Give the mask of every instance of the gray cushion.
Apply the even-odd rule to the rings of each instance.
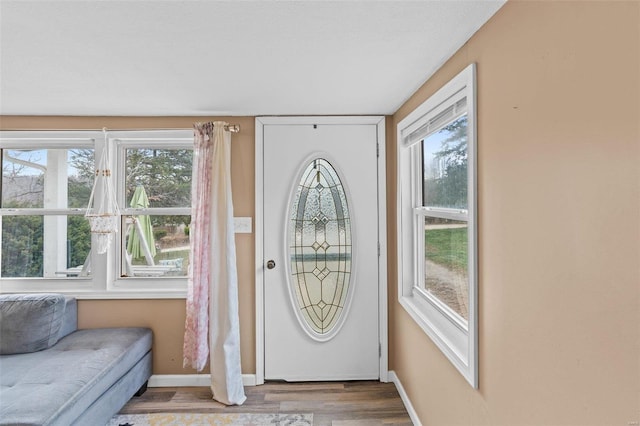
[[[133,389],[121,389],[128,399],[151,374],[151,359],[152,333],[150,329],[142,328],[112,328],[108,329],[86,329],[77,331],[61,339],[58,344],[48,350],[28,354],[0,356],[0,425],[56,425],[64,426],[75,424],[76,419],[148,354],[144,377],[136,381]],[[85,422],[78,426],[91,426],[100,424]],[[123,405],[119,405],[113,411],[114,414]]]
[[[59,340],[59,332],[62,324],[65,307],[65,299],[63,295],[45,293],[47,294],[9,294],[0,296],[0,354],[4,355],[34,352],[49,348]]]
[[[77,330],[77,302],[75,298],[70,296],[65,296],[65,308],[62,323],[60,329],[59,336],[59,340],[71,333]]]

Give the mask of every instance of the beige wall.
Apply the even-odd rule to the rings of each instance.
[[[471,62],[477,62],[479,185],[479,361],[480,389],[473,390],[396,301],[391,301],[390,318],[391,368],[396,371],[424,425],[615,425],[625,425],[640,421],[640,2],[508,2],[474,37],[401,107],[394,117],[394,125]],[[390,288],[390,297],[396,297],[396,288]]]
[[[220,119],[241,126],[241,132],[232,136],[232,187],[234,198],[234,216],[254,217],[254,141],[255,125],[253,117],[48,117],[28,117],[6,116],[0,118],[0,126],[3,130],[16,129],[100,129],[104,127],[112,129],[133,129],[192,128],[194,122]],[[151,328],[154,334],[153,359],[153,374],[192,374],[194,370],[182,368],[182,347],[185,316],[185,299],[172,300],[80,300],[79,305],[79,326],[85,328],[120,326],[146,326]],[[255,373],[255,342],[254,239],[253,234],[236,234],[239,293],[242,371],[247,374]]]

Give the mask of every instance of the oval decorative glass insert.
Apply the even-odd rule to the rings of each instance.
[[[331,331],[340,323],[340,319],[347,307],[352,265],[352,245],[351,224],[345,189],[335,169],[326,159],[318,158],[310,162],[303,172],[300,181],[294,188],[295,192],[290,210],[289,229],[289,252],[291,264],[291,284],[295,310],[302,325],[312,337],[322,339],[332,337]]]

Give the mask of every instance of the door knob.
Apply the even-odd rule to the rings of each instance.
[[[273,260],[269,260],[267,263],[267,268],[270,269],[274,269],[276,265],[275,261]]]

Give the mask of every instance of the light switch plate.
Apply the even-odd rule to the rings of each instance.
[[[252,218],[250,217],[234,217],[234,232],[237,233],[252,233]]]

